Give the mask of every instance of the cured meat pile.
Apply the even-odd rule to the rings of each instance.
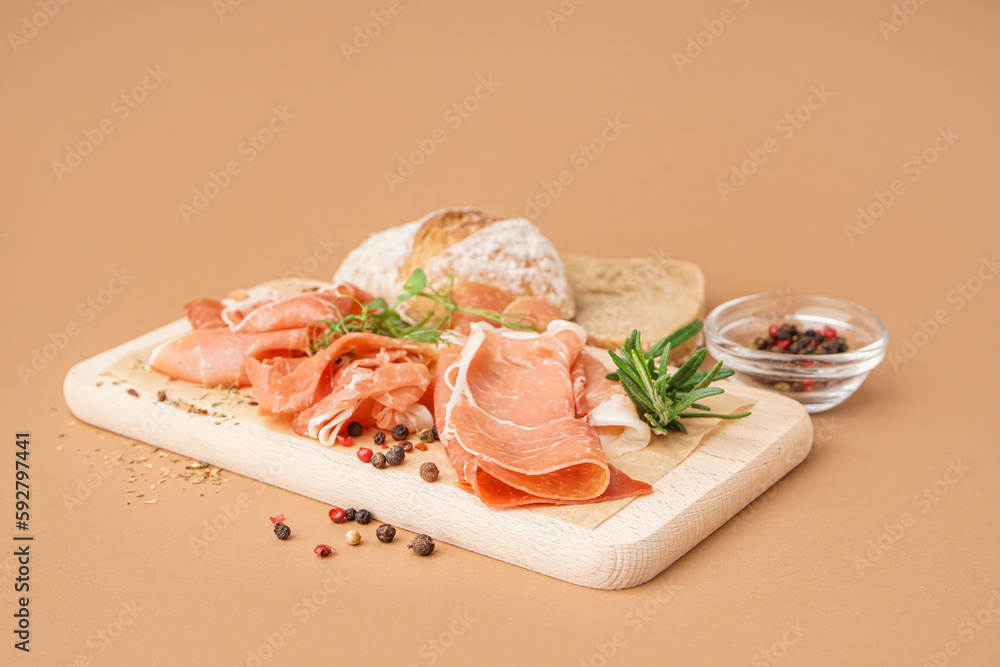
[[[149,359],[155,369],[176,378],[203,385],[251,385],[262,416],[291,415],[293,430],[330,446],[350,421],[386,430],[403,423],[413,431],[436,425],[447,454],[459,477],[459,485],[493,507],[508,507],[531,504],[577,504],[631,497],[652,491],[650,485],[632,479],[609,464],[606,458],[647,445],[651,436],[617,383],[606,379],[605,352],[585,347],[586,333],[576,324],[556,319],[538,303],[525,303],[525,308],[545,330],[539,333],[502,329],[471,318],[455,318],[451,325],[468,334],[464,344],[440,347],[361,332],[342,335],[325,348],[309,356],[309,324],[360,312],[360,302],[371,301],[371,296],[347,284],[291,294],[241,294],[225,300],[197,299],[184,306],[192,331],[159,345]],[[456,286],[456,301],[487,308],[500,304],[502,297],[476,286]]]
[[[462,482],[488,505],[504,507],[539,503],[564,504],[602,501],[635,496],[652,491],[649,484],[635,481],[608,464],[598,432],[585,416],[598,405],[588,404],[586,373],[580,358],[587,336],[580,326],[557,319],[543,335],[494,329],[480,323],[473,324],[465,346],[443,351],[438,363],[435,409],[439,435]],[[595,397],[603,402],[607,396]]]

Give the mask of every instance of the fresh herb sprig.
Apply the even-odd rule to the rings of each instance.
[[[328,346],[343,335],[354,332],[367,332],[399,339],[437,344],[454,342],[452,332],[446,328],[455,312],[462,312],[480,316],[489,323],[514,329],[536,331],[537,327],[532,319],[526,314],[497,312],[489,310],[459,306],[452,297],[454,277],[450,275],[446,284],[439,289],[428,288],[426,274],[419,268],[414,270],[403,285],[403,293],[390,305],[380,296],[366,303],[354,298],[359,308],[358,314],[348,314],[341,317],[312,322],[308,327],[310,355]],[[416,323],[408,324],[397,309],[404,302],[412,298],[424,298],[442,307],[445,313],[439,316],[438,309],[434,309]]]
[[[736,419],[750,416],[750,412],[729,415],[712,413],[709,407],[697,402],[711,396],[725,393],[721,387],[708,387],[711,383],[731,376],[735,371],[723,368],[721,360],[712,369],[704,371],[697,370],[707,356],[707,348],[698,349],[674,374],[670,373],[667,364],[671,349],[698,334],[704,325],[697,319],[660,340],[647,351],[643,353],[639,330],[634,330],[621,349],[608,351],[619,371],[608,374],[606,378],[619,381],[640,415],[655,432],[663,433],[670,429],[688,432],[680,420],[687,418],[705,418]]]

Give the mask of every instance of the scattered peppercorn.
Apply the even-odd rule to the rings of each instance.
[[[434,439],[433,430],[426,428],[418,431],[418,437],[420,441],[427,443],[432,442]]]
[[[428,482],[433,482],[437,480],[439,475],[439,470],[435,463],[429,461],[422,464],[419,469],[419,473],[422,479]]]
[[[358,459],[364,462],[368,462],[372,459],[373,452],[370,448],[362,447],[358,449],[357,454]]]
[[[365,509],[361,509],[356,511],[356,520],[359,524],[363,525],[367,525],[371,520],[371,515],[369,511]]]
[[[161,390],[157,392],[157,400],[158,402],[162,402],[166,400],[167,396],[166,397],[166,392],[163,390]]]
[[[314,552],[315,553],[322,558],[326,558],[334,552],[335,550],[328,545],[320,544],[315,547]]]
[[[387,465],[386,456],[381,452],[376,452],[371,456],[370,462],[375,468],[380,469],[384,469]]]
[[[409,441],[405,441],[399,444],[403,449],[404,453],[408,453],[412,452],[413,448],[413,443]]]
[[[347,428],[348,434],[352,437],[357,437],[361,435],[363,431],[363,427],[358,421],[354,421],[349,423]]]
[[[401,445],[396,444],[389,447],[385,454],[385,459],[388,464],[394,466],[399,465],[405,460],[405,453]]]
[[[398,424],[391,429],[391,434],[394,440],[398,441],[402,441],[406,439],[409,435],[409,428],[404,424]]]
[[[343,446],[348,447],[354,445],[353,438],[349,436],[337,435],[336,437],[336,441]]]
[[[356,510],[353,508],[346,508],[345,513],[346,519],[349,521],[354,521],[356,517]]]
[[[343,509],[338,507],[333,507],[335,508],[330,509],[328,515],[332,522],[339,523],[344,523],[347,519],[346,513]]]
[[[379,431],[374,434],[374,443],[377,445],[381,445],[385,443],[386,436],[384,432]]]
[[[347,542],[351,545],[358,545],[361,541],[361,534],[356,530],[349,530],[345,536]]]
[[[414,537],[408,547],[420,556],[425,556],[429,555],[434,551],[435,545],[434,539],[425,534],[419,534]]]
[[[377,528],[376,535],[379,540],[384,543],[388,543],[392,542],[395,536],[396,530],[391,524],[382,524]]]
[[[276,523],[274,526],[274,533],[279,540],[287,540],[291,533],[290,528],[286,525],[282,523]]]
[[[439,440],[439,436],[437,427],[435,424],[432,428],[432,433],[434,441],[435,441]]]
[[[139,397],[139,393],[133,388],[126,389],[128,394],[134,397]]]

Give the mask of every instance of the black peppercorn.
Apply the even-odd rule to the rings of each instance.
[[[346,520],[351,521],[355,520],[356,516],[356,512],[355,508],[347,508],[345,511]]]
[[[275,536],[280,540],[287,540],[291,533],[290,528],[286,525],[282,523],[276,523],[273,528]]]
[[[384,543],[391,543],[395,536],[396,530],[392,525],[386,524],[381,524],[376,531],[376,535],[379,540]]]
[[[403,449],[404,453],[408,453],[412,452],[413,448],[413,443],[409,441],[405,441],[399,444]]]
[[[420,556],[426,556],[431,554],[435,547],[435,543],[432,538],[425,534],[418,534],[407,547],[411,549]]]
[[[387,463],[385,455],[381,452],[375,452],[372,456],[370,462],[375,468],[382,469],[386,467]]]
[[[409,428],[404,424],[398,424],[391,429],[391,434],[394,440],[398,441],[402,441],[406,439],[409,435]]]
[[[371,515],[369,511],[365,509],[359,509],[356,513],[356,520],[358,524],[367,525],[371,520]]]
[[[379,431],[374,434],[374,442],[376,445],[380,445],[384,444],[386,436],[384,432]]]
[[[385,460],[388,464],[393,466],[400,465],[403,461],[405,457],[405,453],[402,446],[397,444],[389,447],[385,454]]]
[[[425,462],[420,466],[419,471],[421,478],[428,482],[432,482],[436,481],[439,475],[439,470],[435,463],[431,462]]]
[[[348,434],[352,437],[357,437],[362,434],[363,428],[361,424],[356,421],[352,421],[354,422],[349,423],[347,428]]]

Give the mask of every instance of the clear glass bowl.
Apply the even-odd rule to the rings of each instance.
[[[839,404],[853,394],[872,370],[879,365],[885,356],[889,335],[884,323],[869,310],[851,302],[829,297],[771,293],[748,296],[727,302],[714,309],[704,321],[706,345],[710,354],[736,372],[732,379],[742,384],[773,390],[799,401],[811,413],[823,412]],[[759,336],[766,336],[769,326],[793,322],[801,329],[821,329],[828,324],[848,341],[848,352],[832,354],[800,354],[780,353],[746,347]]]

